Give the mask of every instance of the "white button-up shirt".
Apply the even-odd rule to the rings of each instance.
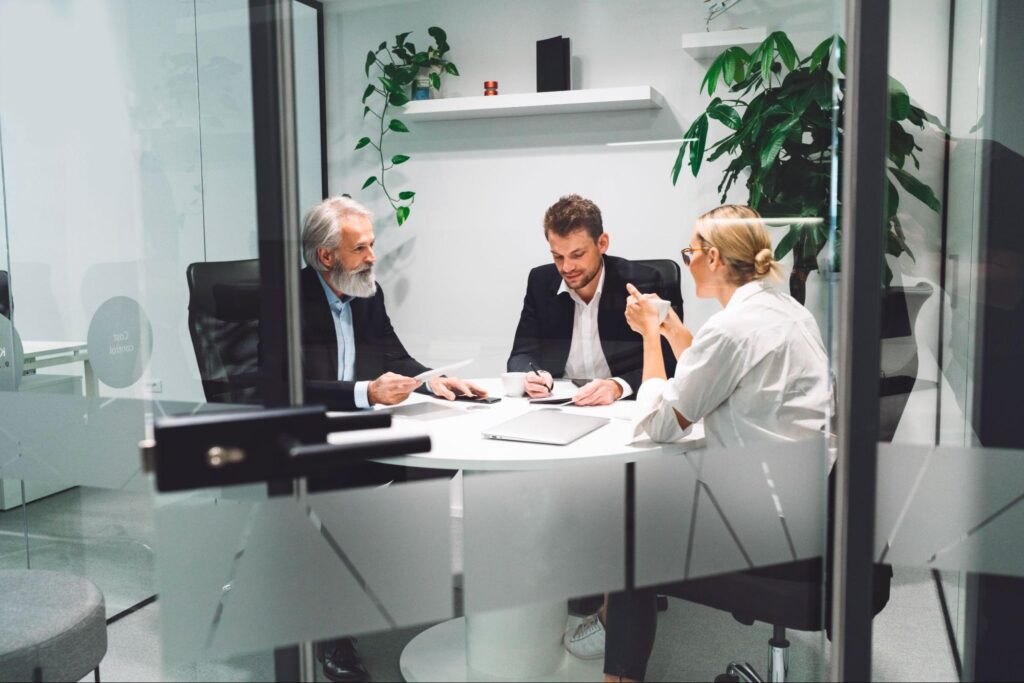
[[[564,372],[565,376],[570,378],[601,379],[611,378],[619,384],[623,391],[621,399],[633,394],[633,390],[625,380],[611,377],[611,371],[603,352],[598,324],[599,306],[605,280],[605,268],[602,263],[596,293],[589,303],[583,301],[576,291],[569,288],[563,279],[557,295],[568,294],[575,303],[573,331],[570,348]]]
[[[644,382],[638,391],[635,427],[637,436],[645,432],[653,440],[661,442],[673,441],[684,435],[672,410],[678,410],[690,423],[703,419],[708,447],[737,447],[760,441],[795,441],[822,435],[831,398],[827,356],[814,316],[790,296],[775,290],[760,280],[739,287],[723,310],[712,316],[696,334],[692,346],[681,354],[672,380],[652,379]]]

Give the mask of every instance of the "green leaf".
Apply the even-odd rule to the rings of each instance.
[[[365,118],[366,114],[371,112],[373,110],[368,106],[364,106],[363,117],[364,118]]]
[[[397,165],[407,162],[411,158],[407,155],[397,154],[399,155],[394,155],[391,159],[392,164]]]
[[[693,130],[695,139],[690,142],[690,150],[689,165],[695,178],[699,171],[702,162],[705,149],[708,129],[708,119],[706,114],[702,114],[694,123],[690,130]]]
[[[724,82],[728,85],[732,85],[735,81],[737,66],[737,59],[732,53],[732,47],[723,53],[723,68],[722,72]]]
[[[716,88],[718,80],[724,66],[724,62],[728,57],[728,51],[721,53],[712,63],[707,71],[699,92],[703,92],[706,86],[709,97],[713,95]]]
[[[403,191],[399,193],[399,198],[402,200],[410,200],[414,198],[416,193],[412,191]]]
[[[367,146],[371,143],[371,139],[368,137],[362,137],[357,143],[354,149],[357,150]]]
[[[377,79],[382,85],[385,91],[389,93],[400,93],[402,90],[401,86],[396,84],[387,77],[382,76]]]
[[[913,196],[937,213],[941,210],[941,204],[930,187],[923,183],[908,172],[895,167],[889,167],[889,170],[904,189]]]
[[[446,72],[454,76],[460,76],[459,72],[454,63],[449,62],[445,64],[444,68]]]
[[[904,85],[892,77],[889,77],[889,117],[895,121],[901,121],[909,117],[911,104],[909,95]]]
[[[378,180],[376,176],[370,176],[363,184],[361,189],[365,189],[376,182]]]
[[[412,32],[408,32],[402,33],[396,36],[396,47],[400,47],[404,44],[406,39]]]
[[[374,85],[370,84],[366,88],[363,95],[362,100],[363,104],[376,90]]]
[[[779,154],[787,137],[794,126],[799,122],[799,118],[794,117],[789,119],[783,124],[775,128],[770,137],[767,145],[762,148],[760,156],[760,164],[763,172],[769,169],[773,165]]]
[[[365,73],[368,78],[368,76],[370,67],[376,62],[376,56],[373,51],[369,51],[366,58],[365,65]]]
[[[398,224],[401,225],[408,219],[410,212],[410,208],[406,206],[400,206],[396,208],[396,215]]]
[[[388,97],[388,101],[391,105],[399,107],[403,106],[409,102],[409,97],[404,93],[399,92],[397,93],[389,93]]]
[[[774,50],[775,34],[770,34],[762,43],[761,47],[760,72],[762,82],[766,84],[770,83],[771,68],[774,58]]]
[[[813,71],[823,64],[826,68],[832,53],[835,36],[830,36],[817,45],[813,50],[809,61],[808,68]]]
[[[439,27],[434,26],[427,29],[428,34],[434,38],[435,42],[439,45],[447,43],[447,36],[445,31]]]
[[[377,49],[377,53],[386,49],[387,45],[386,41],[382,41],[379,45]]]
[[[791,251],[792,251],[800,235],[800,231],[796,226],[791,226],[789,232],[781,239],[776,247],[774,257],[776,260],[780,260]]]
[[[692,127],[691,130],[684,134],[684,140],[680,146],[674,163],[670,173],[673,186],[677,184],[679,174],[680,174],[685,157],[687,148],[690,143],[686,138],[692,130]]]
[[[397,119],[394,119],[390,121],[388,128],[392,131],[407,133],[410,131],[404,123]]]
[[[427,52],[419,52],[414,54],[411,60],[413,64],[421,67],[426,66],[429,62],[430,58]]]
[[[707,112],[711,117],[723,123],[730,128],[734,130],[738,130],[741,122],[741,118],[738,112],[732,106],[719,102],[708,107]]]
[[[899,205],[899,194],[897,189],[893,183],[887,178],[886,180],[887,186],[887,194],[886,213],[887,219],[892,220],[896,215]]]
[[[441,82],[439,74],[435,72],[430,72],[429,76],[432,87],[436,90],[440,90],[441,86]]]
[[[791,71],[795,68],[797,61],[797,53],[792,43],[784,31],[777,31],[772,34],[774,37],[774,42],[781,60],[788,70]]]

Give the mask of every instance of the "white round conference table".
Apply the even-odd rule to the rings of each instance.
[[[394,417],[392,429],[332,434],[330,441],[345,442],[406,434],[429,434],[432,444],[431,452],[386,459],[387,463],[420,468],[471,471],[507,471],[544,470],[590,461],[630,463],[643,458],[682,453],[704,447],[703,427],[698,422],[684,439],[666,445],[645,439],[635,440],[632,422],[636,402],[626,400],[599,407],[559,406],[560,411],[608,418],[609,423],[566,446],[496,440],[483,437],[483,431],[530,411],[555,407],[530,404],[526,398],[504,396],[500,380],[492,378],[472,380],[502,401],[490,405],[447,401],[417,393],[392,410]],[[566,600],[469,615],[437,624],[417,635],[403,650],[399,668],[406,681],[467,680],[580,681],[602,680],[603,659],[580,661],[565,651],[560,639],[569,622]],[[568,381],[556,381],[553,396],[571,397],[577,388]]]

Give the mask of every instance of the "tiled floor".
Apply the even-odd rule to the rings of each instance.
[[[108,600],[108,613],[113,614],[155,593],[152,550],[153,536],[151,506],[146,495],[86,489],[74,489],[28,505],[32,567],[70,571],[87,576],[101,586]],[[749,661],[763,672],[771,628],[764,625],[743,626],[724,613],[672,599],[669,610],[660,617],[658,635],[649,670],[649,680],[710,680],[733,660]],[[891,602],[875,621],[874,669],[878,680],[955,680],[934,586],[925,571],[897,569]],[[160,659],[159,601],[128,616],[109,627],[109,652],[102,666],[104,681],[189,681],[210,680],[241,681],[273,680],[273,656],[265,652],[224,661],[163,668]],[[405,645],[422,629],[416,628],[359,637],[359,648],[375,681],[399,680],[398,658]],[[790,680],[820,680],[827,676],[826,654],[829,648],[822,634],[791,633]],[[22,512],[0,513],[0,568],[25,567]],[[946,587],[951,605],[957,605],[955,576],[949,576]]]

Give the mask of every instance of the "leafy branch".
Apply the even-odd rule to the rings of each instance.
[[[696,178],[704,160],[712,161],[727,155],[731,157],[718,188],[723,204],[732,185],[744,176],[749,195],[748,203],[766,217],[823,219],[794,222],[776,247],[776,259],[793,251],[794,267],[790,285],[793,296],[802,301],[807,275],[818,268],[817,256],[831,239],[825,218],[831,214],[832,164],[842,154],[845,77],[845,42],[836,35],[823,40],[808,57],[801,59],[786,34],[780,31],[770,34],[751,54],[739,47],[728,47],[712,62],[700,87],[712,100],[685,133],[670,175],[675,185],[685,164]],[[896,80],[889,78],[889,141],[887,179],[886,252],[896,257],[905,252],[914,259],[898,218],[899,196],[896,184],[937,213],[941,207],[935,193],[904,166],[909,158],[917,171],[921,165],[916,153],[922,150],[903,122],[924,130],[927,123],[945,132],[938,119],[912,103],[905,87]],[[708,129],[711,118],[726,126],[728,134],[707,147]],[[841,234],[836,230],[831,262],[837,266]],[[885,283],[889,283],[893,275],[886,264]],[[715,97],[721,83],[728,90]]]
[[[395,212],[398,224],[402,225],[409,217],[416,193],[410,190],[403,190],[393,194],[386,184],[386,173],[395,167],[410,161],[410,156],[403,154],[392,154],[389,159],[384,150],[384,136],[389,133],[410,133],[405,123],[396,118],[389,118],[389,108],[403,106],[410,101],[408,91],[422,70],[429,70],[428,76],[433,89],[439,90],[441,86],[441,73],[459,76],[458,67],[444,57],[450,49],[445,31],[438,27],[430,27],[428,33],[434,40],[434,45],[418,52],[415,45],[407,40],[411,32],[396,34],[394,46],[388,46],[387,41],[381,42],[377,49],[367,53],[364,71],[369,79],[371,68],[376,69],[375,75],[364,91],[362,99],[364,120],[369,113],[377,119],[374,137],[364,136],[356,143],[355,150],[372,147],[379,161],[379,174],[368,177],[360,188],[364,190],[378,184]]]

